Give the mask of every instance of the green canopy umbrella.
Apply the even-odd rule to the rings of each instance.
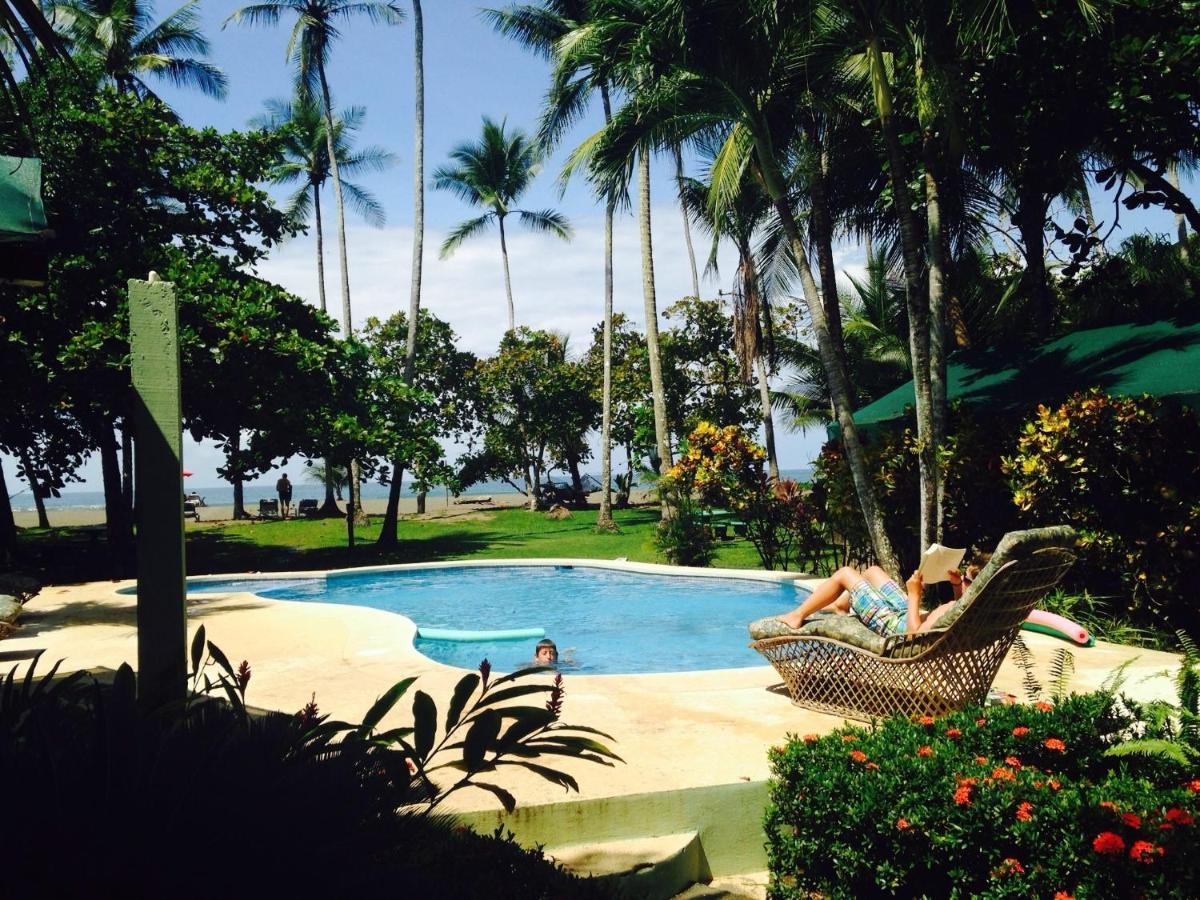
[[[45,280],[47,255],[46,240],[50,236],[41,195],[41,163],[38,159],[0,155],[0,281],[40,286]]]
[[[1111,395],[1177,397],[1194,407],[1200,407],[1200,322],[1157,321],[1148,323],[1125,324],[1074,332],[1033,348],[1017,349],[961,350],[952,355],[947,370],[947,391],[950,402],[961,401],[978,413],[1018,414],[1032,410],[1038,404],[1055,405],[1077,391],[1097,386]],[[911,381],[854,413],[855,424],[864,429],[888,423],[898,423],[906,417],[906,409],[916,403]],[[831,438],[840,434],[835,422],[826,427]]]

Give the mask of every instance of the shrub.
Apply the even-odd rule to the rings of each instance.
[[[891,719],[873,730],[848,727],[822,738],[793,739],[770,752],[773,777],[766,821],[772,898],[806,898],[817,892],[832,896],[925,896],[1038,897],[1071,896],[1195,896],[1200,886],[1200,865],[1193,852],[1200,809],[1200,785],[1184,768],[1157,758],[1139,759],[1135,765],[1103,755],[1133,723],[1111,695],[1100,693],[1061,699],[1058,703],[970,709],[939,720]]]
[[[670,507],[671,515],[659,523],[655,535],[655,546],[674,565],[706,567],[710,565],[715,555],[715,540],[713,532],[701,515],[701,511],[689,492],[681,489],[669,474],[658,481],[657,492],[661,503]]]
[[[1150,397],[1116,398],[1094,389],[1076,394],[1056,409],[1039,407],[1036,417],[1024,426],[1015,453],[1003,461],[1010,478],[1014,502],[1028,520],[1045,521],[1052,519],[1072,525],[1080,535],[1081,558],[1076,577],[1101,594],[1124,589],[1135,622],[1155,624],[1163,620],[1196,634],[1200,620],[1194,600],[1192,580],[1200,567],[1200,422],[1189,409]]]

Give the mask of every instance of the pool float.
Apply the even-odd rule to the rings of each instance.
[[[1086,628],[1061,616],[1043,610],[1035,609],[1029,615],[1022,627],[1025,630],[1050,635],[1086,647],[1094,646],[1095,639]]]
[[[464,642],[507,641],[542,639],[545,635],[544,628],[503,629],[499,630],[467,630],[417,627],[417,637],[428,640]]]

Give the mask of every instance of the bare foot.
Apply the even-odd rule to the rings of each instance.
[[[804,621],[804,617],[800,616],[797,610],[793,612],[776,617],[785,624],[792,628],[800,628]]]

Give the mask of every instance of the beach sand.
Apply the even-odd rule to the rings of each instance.
[[[509,508],[521,506],[526,502],[525,496],[517,493],[496,493],[488,497],[466,496],[447,499],[445,493],[438,495],[431,494],[427,499],[426,516],[432,518],[461,515],[493,508]],[[48,518],[52,527],[70,527],[103,525],[105,521],[104,509],[78,508],[48,509]],[[232,506],[203,506],[199,510],[201,525],[232,520]],[[14,511],[13,515],[16,527],[29,528],[37,526],[37,516],[35,511]],[[363,508],[368,515],[383,515],[388,501],[384,498],[363,499]],[[400,515],[412,515],[416,513],[416,497],[407,496],[400,499]],[[636,505],[648,501],[650,491],[634,491],[632,499]],[[246,503],[247,511],[254,515],[257,509],[257,503]],[[599,503],[599,493],[589,496],[589,503]],[[194,524],[188,519],[188,528]],[[339,503],[339,507],[344,509],[344,503]]]

